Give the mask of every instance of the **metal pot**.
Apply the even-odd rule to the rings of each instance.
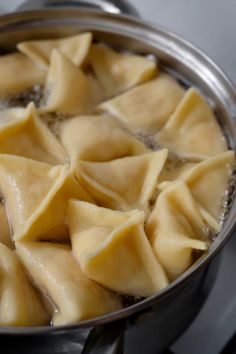
[[[192,267],[160,293],[125,309],[94,319],[81,322],[76,325],[57,327],[0,328],[1,353],[5,354],[9,353],[26,354],[82,353],[99,354],[132,354],[157,354],[169,347],[188,326],[201,308],[213,284],[217,271],[219,260],[218,254],[228,240],[234,229],[236,222],[235,218],[236,202],[234,198],[230,212],[221,231],[207,253]],[[132,7],[121,1],[94,0],[86,1],[41,0],[29,2],[20,9],[26,10],[27,5],[33,8],[48,7],[46,11],[42,10],[15,13],[0,17],[0,48],[2,52],[12,50],[19,41],[36,38],[58,37],[69,35],[86,30],[91,30],[97,39],[102,40],[116,48],[127,49],[139,53],[145,54],[152,53],[159,58],[161,67],[172,74],[186,86],[193,84],[201,90],[212,106],[227,137],[230,147],[235,150],[236,146],[236,131],[233,121],[236,116],[236,91],[230,81],[214,62],[191,44],[166,30],[158,28],[138,19],[120,14],[124,11],[137,14]],[[101,7],[114,14],[93,10]],[[76,6],[82,4],[91,9],[81,9]],[[59,5],[64,8],[55,8]],[[143,340],[145,336],[145,347]]]

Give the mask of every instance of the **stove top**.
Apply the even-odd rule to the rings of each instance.
[[[228,0],[145,0],[129,0],[138,10],[142,18],[165,27],[179,34],[189,40],[202,49],[218,63],[228,75],[236,85],[236,42],[235,38],[236,28],[235,13],[236,15],[236,1]],[[236,283],[235,279],[236,263],[236,235],[235,233],[223,251],[219,273],[213,289],[201,311],[189,328],[178,340],[172,347],[168,353],[181,354],[216,354],[220,353],[225,354],[236,353],[236,338],[233,338],[231,342],[223,352],[223,350],[236,331]],[[24,1],[22,0],[13,0],[0,3],[0,12],[11,12]]]

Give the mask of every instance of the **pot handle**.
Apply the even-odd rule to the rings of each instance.
[[[17,8],[18,11],[38,10],[48,8],[64,8],[62,7],[71,8],[84,8],[103,11],[105,12],[117,14],[124,14],[139,17],[139,15],[137,11],[128,1],[124,0],[33,0],[35,1],[30,0],[26,0],[22,5]]]
[[[125,324],[122,320],[118,322],[116,322],[101,326],[94,327],[88,336],[81,354],[123,354],[124,346],[124,338]]]

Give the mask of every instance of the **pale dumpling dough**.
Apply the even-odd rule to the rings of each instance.
[[[99,207],[89,203],[70,200],[68,214],[73,253],[80,265],[84,273],[90,278],[102,285],[121,294],[126,294],[136,296],[148,296],[152,295],[168,285],[168,280],[162,268],[155,257],[143,229],[145,215],[143,211],[134,210],[127,212],[119,212]]]
[[[167,74],[160,74],[157,78],[134,88],[116,97],[102,103],[98,106],[98,110],[107,111],[115,115],[132,130],[137,131],[143,130],[146,131],[154,130],[155,131],[160,129],[167,121],[183,97],[185,91],[177,82],[177,81]]]
[[[18,240],[22,239],[27,240],[68,238],[68,231],[66,225],[66,212],[68,199],[75,198],[89,201],[93,201],[74,178],[68,165],[60,166],[53,166],[26,158],[9,155],[0,155],[0,188],[5,200],[6,209],[13,229],[13,236],[14,240]]]
[[[49,317],[45,311],[40,300],[39,296],[34,289],[25,273],[23,268],[15,252],[10,250],[4,245],[0,243],[0,317],[0,326],[34,326],[45,325],[49,323]]]
[[[80,183],[100,206],[117,210],[125,211],[137,208],[148,211],[149,207],[149,203],[154,196],[158,180],[159,175],[167,158],[168,151],[165,149],[159,151],[147,153],[145,154],[117,159],[107,162],[96,162],[78,161],[76,169],[76,175]]]
[[[26,55],[36,63],[47,69],[50,63],[50,56],[53,49],[57,49],[61,51],[65,55],[77,66],[81,65],[84,61],[88,53],[91,44],[92,38],[92,34],[89,32],[73,36],[57,39],[35,40],[31,40],[19,43],[17,47],[20,51]]]
[[[157,70],[155,62],[142,56],[122,53],[118,53],[103,44],[93,44],[90,50],[88,60],[104,92],[106,97],[111,97],[120,93],[138,84],[151,79],[157,74]]]
[[[190,191],[185,182],[178,182],[173,184],[162,192],[157,199],[156,204],[146,224],[146,231],[157,258],[167,272],[170,280],[174,280],[193,264],[193,250],[206,251],[209,245],[204,232],[206,226]]]
[[[0,245],[1,243],[12,249],[13,247],[13,242],[12,242],[10,226],[8,220],[5,208],[3,203],[0,203]]]
[[[80,160],[99,162],[103,162],[127,156],[138,155],[149,151],[144,144],[121,129],[121,126],[112,118],[108,116],[79,116],[68,120],[62,125],[60,137],[62,143],[68,152],[73,162],[75,163]]]
[[[63,54],[55,48],[52,52],[49,70],[47,80],[46,90],[47,94],[45,106],[41,108],[43,112],[59,112],[66,115],[87,114],[91,112],[101,99],[99,90],[94,79],[87,75],[78,67],[74,64]]]
[[[190,189],[195,199],[202,207],[206,209],[216,221],[218,221],[221,207],[221,201],[228,186],[229,180],[232,174],[232,171],[235,160],[234,153],[233,151],[228,151],[208,159],[200,163],[195,166],[185,175],[184,180]]]
[[[36,65],[28,58],[24,55],[20,53],[7,54],[9,55],[0,56],[0,96],[5,96],[17,94],[31,88],[36,84],[44,84],[47,75],[46,71],[42,70]]]
[[[66,151],[43,122],[38,118],[37,112],[33,103],[30,103],[26,109],[20,108],[14,108],[3,111],[0,112],[0,154],[9,154],[22,156],[34,159],[40,161],[52,164],[59,164],[67,161],[68,157]]]
[[[193,88],[190,88],[187,92],[173,114],[167,122],[163,129],[156,136],[157,141],[163,146],[168,148],[176,154],[186,157],[193,157],[203,159],[227,151],[227,147],[226,140],[216,119],[211,109],[203,97]]]
[[[78,264],[72,255],[71,250],[69,246],[42,242],[18,242],[16,245],[18,253],[24,265],[35,283],[43,292],[47,294],[56,307],[56,309],[53,314],[52,321],[53,325],[63,325],[77,323],[80,321],[99,316],[120,309],[121,305],[116,296],[86,277],[82,272]]]

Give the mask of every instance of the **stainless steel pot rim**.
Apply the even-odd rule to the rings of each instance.
[[[223,84],[224,88],[228,95],[228,103],[232,118],[236,117],[236,89],[230,80],[222,70],[211,58],[188,41],[168,30],[139,19],[126,15],[121,15],[102,13],[100,11],[83,9],[53,9],[29,11],[19,12],[14,14],[2,15],[0,18],[0,32],[16,29],[21,24],[21,29],[29,21],[35,19],[37,26],[43,25],[41,20],[55,18],[56,16],[65,18],[66,15],[69,18],[80,15],[84,18],[87,15],[99,18],[105,17],[112,21],[118,22],[123,21],[129,24],[131,30],[132,26],[141,27],[142,36],[138,39],[145,41],[151,38],[145,38],[145,31],[151,32],[153,36],[163,37],[167,40],[171,40],[181,46],[182,49],[190,53],[203,63],[208,64],[213,72],[220,80]],[[173,293],[177,287],[183,287],[188,280],[200,271],[202,267],[207,265],[221,250],[230,237],[236,226],[236,218],[234,217],[236,210],[236,198],[234,197],[230,212],[218,236],[211,246],[206,255],[200,258],[198,262],[191,267],[167,287],[158,293],[129,307],[93,319],[81,321],[77,324],[60,326],[55,327],[51,326],[35,327],[0,327],[0,334],[9,335],[30,335],[61,334],[67,331],[75,331],[79,329],[101,325],[114,321],[120,320],[133,315],[154,305],[158,302],[166,298]],[[125,32],[121,34],[134,37],[133,32],[127,31],[127,27]],[[110,27],[108,31],[113,32]]]

